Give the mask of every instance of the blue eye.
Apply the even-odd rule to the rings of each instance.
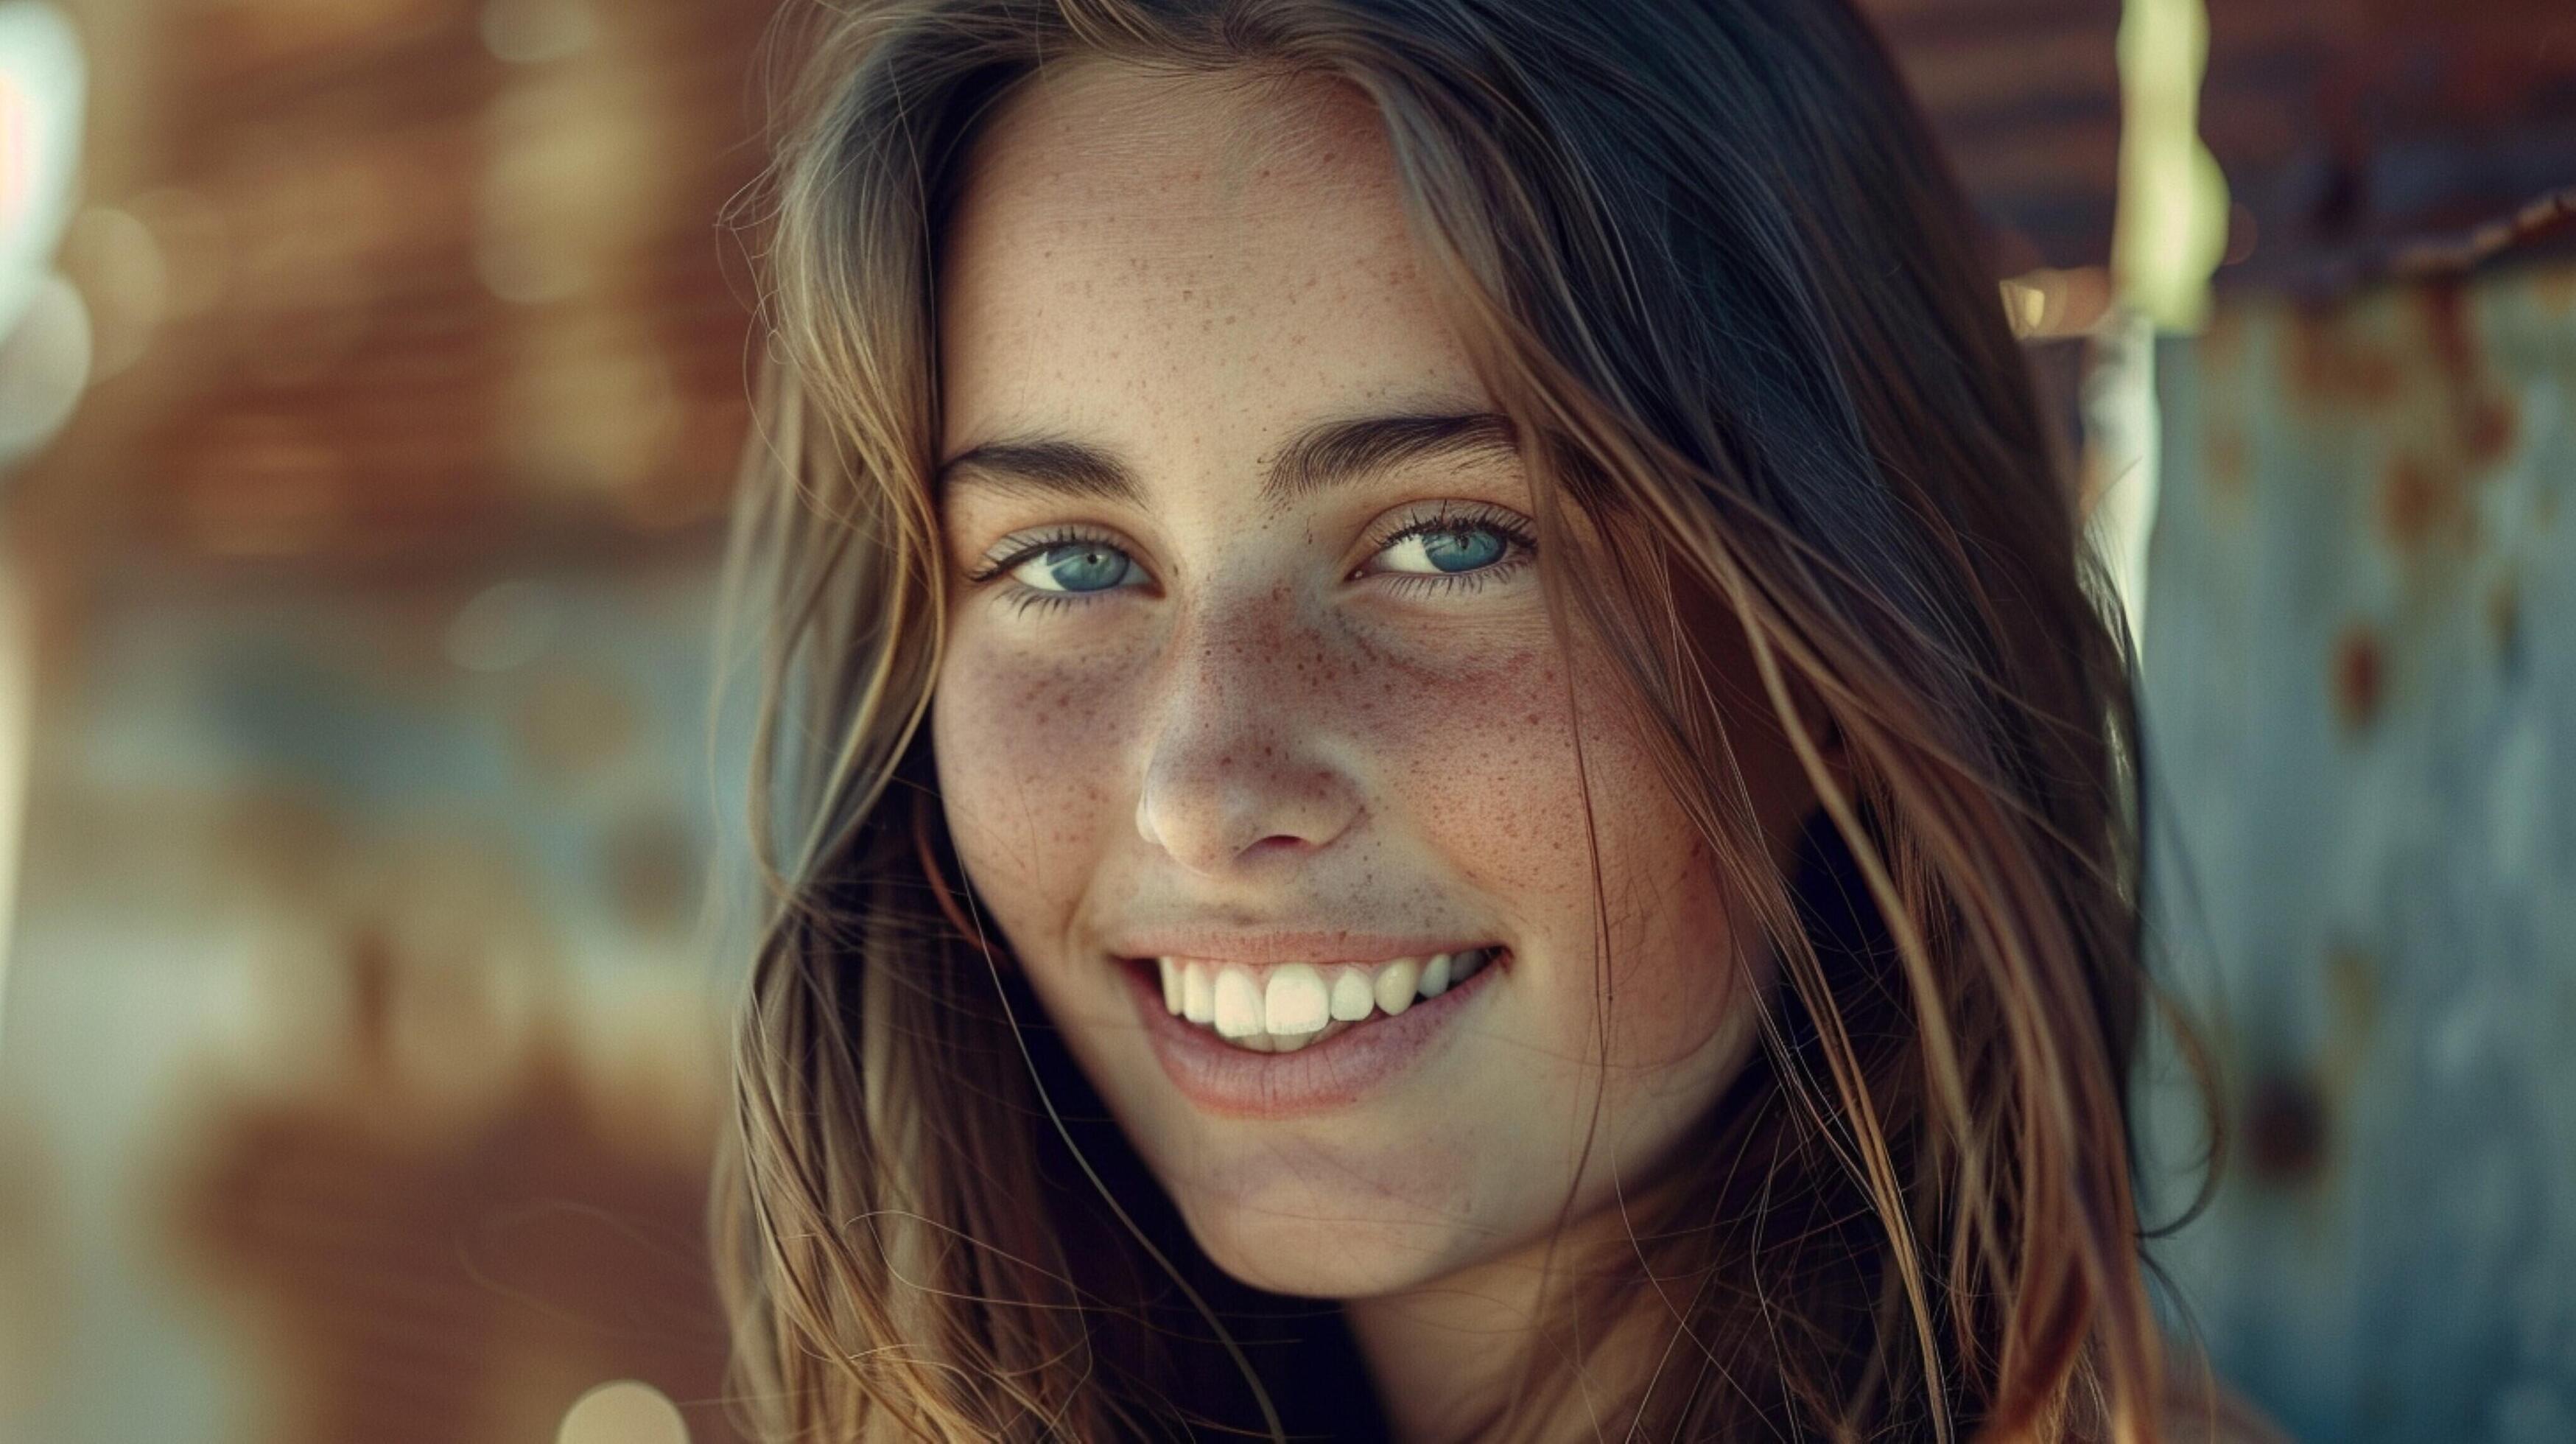
[[[1374,558],[1385,563],[1361,574],[1386,576],[1389,585],[1404,591],[1473,592],[1519,572],[1535,555],[1535,538],[1528,526],[1513,513],[1481,503],[1457,504],[1443,502],[1378,540]]]
[[[1074,541],[1051,545],[1021,562],[1015,571],[1037,564],[1038,572],[1026,579],[1036,590],[1078,593],[1106,590],[1116,585],[1133,563],[1123,552],[1104,543],[1093,541]]]
[[[1398,554],[1400,548],[1407,555],[1419,557],[1442,574],[1458,574],[1498,563],[1509,550],[1513,539],[1492,525],[1481,522],[1412,531],[1401,535],[1381,551],[1380,555]]]

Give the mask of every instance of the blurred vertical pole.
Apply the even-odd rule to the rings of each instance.
[[[2086,521],[2117,590],[2132,639],[2144,638],[2147,550],[2158,492],[2158,412],[2155,396],[2155,323],[2138,310],[2116,304],[2087,337],[2083,408],[2092,490]]]
[[[2210,279],[2225,243],[2226,181],[2199,133],[2198,97],[2208,53],[2208,23],[2202,0],[2126,0],[2118,41],[2123,107],[2119,184],[2111,262],[2116,293],[2122,302],[2167,331],[2196,331],[2207,317]]]
[[[2094,333],[2085,402],[2097,490],[2091,499],[2090,524],[2119,591],[2133,637],[2143,637],[2147,546],[2155,509],[2158,468],[2153,341],[2160,331],[2196,331],[2207,314],[2209,280],[2225,243],[2226,184],[2198,131],[2198,97],[2207,54],[2207,19],[2202,0],[2126,0],[2117,45],[2122,97],[2122,125],[2111,265],[2115,309]]]
[[[0,567],[0,1038],[5,1038],[8,964],[13,942],[30,754],[34,656],[31,615],[21,578],[13,568]]]
[[[90,378],[90,332],[87,309],[76,291],[51,266],[74,204],[86,86],[84,59],[77,34],[60,10],[37,0],[0,4],[0,338],[0,480],[60,429]],[[34,644],[25,579],[0,550],[0,1038],[5,1038],[8,979],[30,758]]]

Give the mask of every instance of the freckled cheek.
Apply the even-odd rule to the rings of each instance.
[[[1561,994],[1550,1015],[1564,1020],[1572,1036],[1591,1037],[1597,992],[1592,960],[1595,879],[1587,833],[1585,776],[1600,856],[1601,903],[1607,908],[1621,1061],[1642,1063],[1684,1056],[1706,1041],[1735,1005],[1728,988],[1727,913],[1711,858],[1623,713],[1609,702],[1618,680],[1598,657],[1583,662],[1575,684],[1580,717],[1569,700],[1561,656],[1552,650],[1516,657],[1486,672],[1435,689],[1415,685],[1401,706],[1355,709],[1371,719],[1380,788],[1422,838],[1485,895],[1503,901],[1551,956],[1532,980]]]
[[[1106,830],[1121,821],[1110,793],[1118,720],[1115,708],[1103,705],[1103,682],[1097,673],[995,657],[971,647],[952,648],[934,694],[931,724],[943,804],[953,839],[979,893],[1019,941],[1056,936],[1115,837]]]
[[[1377,784],[1412,828],[1494,895],[1529,901],[1533,912],[1553,917],[1572,904],[1589,910],[1593,883],[1586,823],[1587,780],[1615,916],[1623,879],[1636,880],[1644,867],[1669,871],[1676,861],[1667,853],[1675,810],[1642,746],[1605,700],[1615,680],[1597,658],[1581,663],[1573,690],[1587,697],[1578,716],[1570,699],[1563,654],[1551,647],[1506,655],[1489,668],[1456,673],[1436,684],[1400,677],[1356,713],[1369,720]]]
[[[1534,650],[1505,655],[1487,666],[1431,672],[1379,666],[1352,688],[1346,714],[1366,755],[1373,807],[1492,897],[1516,899],[1562,887],[1567,876],[1582,869],[1573,728],[1566,704],[1562,671],[1552,652]]]
[[[1642,747],[1595,747],[1594,796],[1599,818],[1603,876],[1618,980],[1613,1036],[1619,1040],[1617,1063],[1643,1065],[1676,1060],[1698,1049],[1743,1004],[1736,987],[1735,930],[1741,925],[1731,912],[1713,857]]]

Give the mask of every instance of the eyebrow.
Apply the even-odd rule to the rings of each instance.
[[[1516,432],[1508,418],[1486,410],[1382,415],[1328,420],[1311,425],[1288,442],[1265,469],[1258,494],[1273,506],[1339,485],[1352,484],[1408,463],[1518,455]],[[1134,471],[1111,451],[1064,436],[1026,435],[977,445],[940,464],[933,477],[934,491],[968,481],[1009,491],[1056,497],[1099,499],[1141,504],[1143,494]]]

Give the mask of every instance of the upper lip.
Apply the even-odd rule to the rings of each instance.
[[[1398,958],[1419,957],[1491,945],[1492,939],[1464,933],[1399,935],[1348,929],[1279,931],[1200,926],[1178,926],[1120,934],[1105,944],[1114,955],[1125,958],[1179,957],[1252,966],[1291,963],[1376,963]]]

